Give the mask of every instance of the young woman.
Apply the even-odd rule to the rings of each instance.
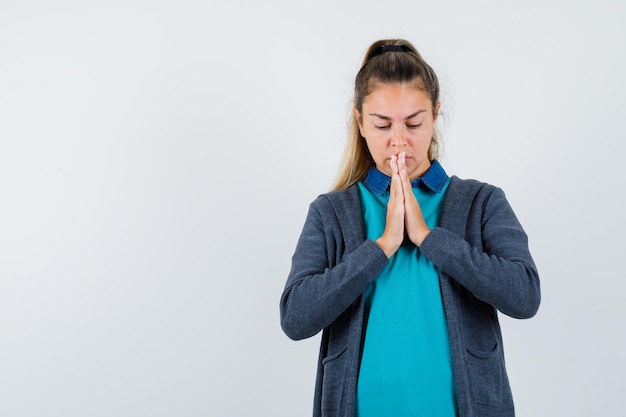
[[[506,417],[515,415],[506,369],[497,311],[516,318],[532,318],[540,304],[539,276],[527,246],[527,237],[500,188],[476,181],[449,177],[438,161],[438,141],[435,125],[440,110],[438,77],[410,42],[403,40],[381,40],[371,45],[356,77],[351,133],[339,179],[333,191],[320,196],[312,203],[292,260],[292,267],[280,302],[281,326],[290,339],[305,339],[322,331],[313,416],[403,417],[408,416],[481,416]]]

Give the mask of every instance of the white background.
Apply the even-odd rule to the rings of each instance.
[[[537,317],[523,322],[502,318],[509,374],[519,416],[623,416],[623,393],[626,364],[624,300],[624,141],[626,137],[626,14],[620,1],[384,1],[232,1],[223,6],[204,1],[0,1],[0,415],[4,417],[41,416],[310,416],[319,337],[293,343],[279,329],[278,302],[290,265],[290,259],[310,201],[327,190],[335,176],[346,134],[353,79],[366,46],[379,38],[402,37],[413,42],[440,76],[443,92],[444,166],[449,173],[490,182],[503,188],[530,237],[530,245],[542,278],[543,302]]]

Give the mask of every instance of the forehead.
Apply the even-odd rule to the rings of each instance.
[[[386,83],[378,82],[371,85],[369,93],[363,101],[363,105],[367,107],[374,107],[380,110],[386,109],[390,111],[397,110],[413,110],[424,109],[429,110],[432,106],[430,98],[418,83]]]

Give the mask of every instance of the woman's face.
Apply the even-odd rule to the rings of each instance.
[[[364,100],[362,107],[362,114],[354,110],[361,134],[365,139],[370,153],[375,163],[377,169],[391,177],[389,162],[392,155],[398,155],[402,152],[406,152],[406,165],[408,176],[412,180],[424,174],[430,166],[428,152],[439,108],[438,102],[434,110],[431,101],[426,93],[410,83],[398,83],[390,84],[378,83]]]

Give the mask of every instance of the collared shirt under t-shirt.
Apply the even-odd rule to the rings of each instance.
[[[407,238],[377,278],[365,292],[365,312],[363,344],[358,382],[356,416],[361,417],[393,416],[398,417],[453,417],[457,415],[454,379],[449,339],[440,290],[438,272],[430,260],[421,254],[418,248]],[[367,238],[374,240],[380,237],[384,230],[389,192],[390,178],[373,167],[363,182],[358,183],[366,228]],[[449,178],[436,159],[424,176],[413,181],[413,192],[419,203],[427,224],[431,228],[438,227]]]

